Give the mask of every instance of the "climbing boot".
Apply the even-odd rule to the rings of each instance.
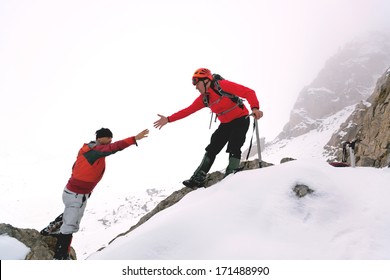
[[[50,224],[46,227],[40,231],[40,234],[46,236],[56,236],[60,233],[60,229],[63,223],[63,214],[60,214],[54,221],[50,222]]]
[[[215,157],[214,158],[210,158],[207,153],[206,153],[203,158],[201,163],[194,173],[190,179],[183,181],[183,184],[187,187],[194,189],[202,187],[204,187],[205,181],[206,183],[207,174],[211,167],[214,161]]]
[[[192,176],[191,177],[190,179],[183,181],[183,184],[187,187],[194,189],[202,187],[204,187],[204,185],[206,181],[207,173],[201,170],[202,171],[200,171]]]
[[[229,159],[229,163],[226,169],[225,173],[224,178],[228,176],[230,174],[235,172],[238,168],[240,164],[240,159],[232,156],[230,156]]]
[[[56,260],[70,260],[69,252],[70,250],[70,246],[72,239],[72,234],[64,234],[60,233],[57,238],[57,241],[55,249],[55,253],[53,259]]]

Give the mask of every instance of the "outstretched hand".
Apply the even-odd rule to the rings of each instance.
[[[148,137],[149,131],[150,130],[146,129],[136,135],[135,138],[137,141],[142,139],[146,137]]]
[[[165,125],[168,123],[168,118],[162,115],[158,114],[157,114],[160,118],[160,119],[154,122],[154,127],[160,129]]]

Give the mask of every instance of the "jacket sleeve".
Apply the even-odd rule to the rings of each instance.
[[[250,105],[251,109],[254,108],[260,108],[259,102],[256,95],[255,91],[249,88],[239,84],[227,80],[223,80],[219,82],[222,89],[227,92],[238,96],[247,100]]]
[[[106,157],[124,149],[130,146],[130,145],[137,144],[134,136],[122,140],[116,141],[116,142],[105,145],[97,145],[92,148],[88,151],[84,151],[82,150],[80,151],[87,160],[91,165],[95,163],[94,162],[100,158]]]
[[[101,152],[103,155],[106,154],[105,156],[107,156],[114,153],[122,150],[130,146],[130,145],[137,144],[134,136],[121,140],[105,145],[98,145],[94,147],[94,150],[97,151]]]
[[[169,122],[173,122],[184,118],[192,114],[205,107],[205,106],[202,100],[202,96],[201,95],[196,99],[195,99],[193,103],[189,106],[188,107],[177,112],[168,117]]]

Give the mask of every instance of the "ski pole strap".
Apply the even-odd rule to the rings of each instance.
[[[255,123],[253,123],[253,129],[251,138],[250,143],[248,150],[248,152],[246,158],[246,162],[247,162],[249,157],[252,146],[253,139],[255,128],[255,126],[256,128]],[[253,114],[248,114],[250,115],[246,116],[246,118],[250,118],[249,117],[254,115],[254,113],[251,113]]]
[[[261,152],[260,141],[258,127],[258,123],[256,118],[255,113],[252,113],[246,117],[254,116],[254,130],[256,131],[257,149],[258,154],[259,168],[262,168],[262,161]],[[251,141],[252,143],[253,136],[252,134],[252,138]]]
[[[254,133],[255,131],[255,123],[253,123],[253,129],[251,138],[250,143],[250,144],[246,158],[246,161],[248,161],[248,160],[252,146]]]

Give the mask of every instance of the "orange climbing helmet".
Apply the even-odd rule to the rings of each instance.
[[[210,70],[206,68],[200,68],[196,70],[192,77],[192,84],[195,85],[201,80],[209,79],[212,80],[213,78],[213,76]]]

